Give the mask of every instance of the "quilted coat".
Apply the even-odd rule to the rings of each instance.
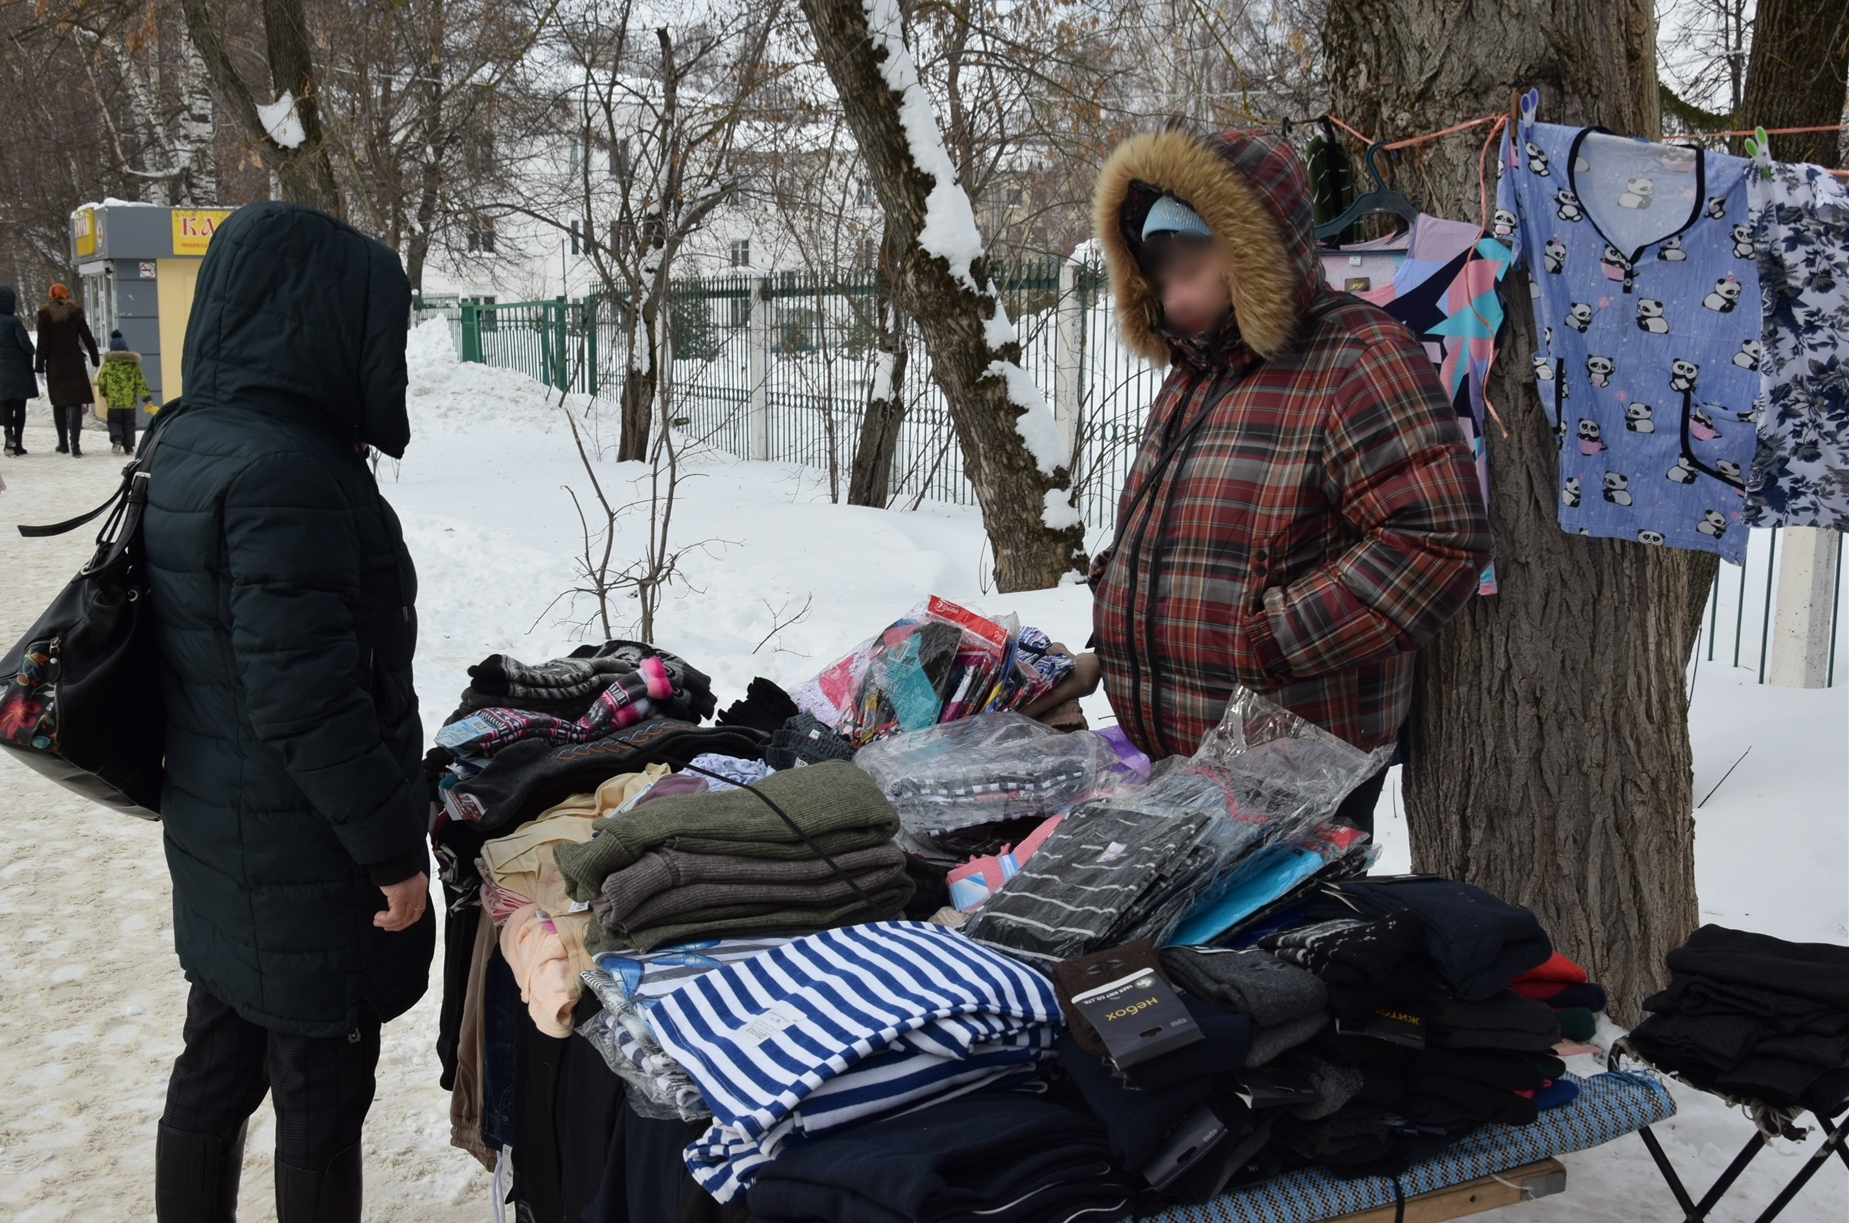
[[[375,929],[371,918],[386,905],[380,888],[425,869],[428,801],[420,767],[422,734],[413,682],[415,574],[397,520],[368,467],[367,445],[399,457],[410,435],[405,405],[409,286],[395,254],[333,218],[297,205],[264,203],[237,210],[219,229],[201,266],[183,352],[184,406],[167,410],[144,527],[169,718],[162,816],[173,887],[176,951],[188,977],[251,1021],[278,1031],[327,1037],[351,1031],[362,1007],[389,1021],[424,993],[436,926],[431,914],[399,934]]]
[[[1255,689],[1366,750],[1392,742],[1408,710],[1415,653],[1471,597],[1492,542],[1471,459],[1429,358],[1408,330],[1382,310],[1327,286],[1316,251],[1307,174],[1290,146],[1266,133],[1230,132],[1212,138],[1167,131],[1134,136],[1118,147],[1102,170],[1095,197],[1094,227],[1106,255],[1126,346],[1170,368],[1120,498],[1116,541],[1093,566],[1095,640],[1110,699],[1128,736],[1153,756],[1192,752],[1220,717],[1235,683]],[[1211,335],[1183,340],[1166,329],[1158,296],[1136,259],[1143,216],[1164,192],[1183,200],[1201,216],[1229,257],[1232,313]]]

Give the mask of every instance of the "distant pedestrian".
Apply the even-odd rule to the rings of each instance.
[[[35,349],[23,323],[16,315],[17,293],[11,285],[0,285],[0,431],[4,437],[4,455],[9,456],[24,455],[23,434],[27,401],[38,396],[39,390],[34,371]]]
[[[120,330],[113,330],[110,336],[109,347],[97,378],[97,386],[107,406],[107,422],[113,453],[133,453],[136,445],[137,409],[143,402],[152,406],[152,396],[142,368],[140,355],[129,348]]]
[[[82,367],[86,353],[92,369],[101,365],[98,347],[81,306],[72,300],[68,287],[54,282],[48,292],[48,301],[38,310],[38,342],[35,371],[44,376],[58,436],[57,452],[80,457],[82,418],[94,401],[89,373]]]

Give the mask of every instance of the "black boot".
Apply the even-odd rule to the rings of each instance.
[[[278,1223],[360,1223],[362,1202],[362,1171],[361,1146],[357,1143],[334,1157],[326,1171],[318,1173],[302,1170],[278,1160],[274,1163]]]
[[[235,1223],[242,1155],[248,1124],[232,1136],[199,1134],[176,1130],[162,1124],[158,1129],[156,1155],[156,1217],[159,1223]]]

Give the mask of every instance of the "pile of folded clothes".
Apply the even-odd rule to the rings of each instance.
[[[593,948],[651,948],[685,940],[747,934],[803,932],[888,918],[900,912],[913,893],[903,851],[891,843],[899,825],[895,811],[868,776],[847,762],[833,761],[774,773],[753,785],[666,796],[639,803],[623,814],[594,820],[592,840],[558,846],[554,854],[572,900],[589,903],[598,921],[589,938]]]
[[[1843,1072],[1849,1065],[1849,948],[1831,944],[1794,943],[1761,934],[1705,924],[1666,959],[1673,976],[1668,987],[1642,1003],[1651,1014],[1624,1039],[1637,1056],[1700,1087],[1735,1100],[1754,1104],[1830,1108],[1849,1093]]]
[[[697,1181],[720,1202],[734,1201],[787,1145],[948,1096],[1030,1079],[1053,1045],[1060,1015],[1051,982],[1037,972],[933,923],[883,922],[823,931],[707,971],[655,1000],[646,1017],[661,1050],[696,1083],[714,1119],[706,1134],[687,1148],[686,1163]]]
[[[1543,1002],[1553,1008],[1565,1040],[1582,1042],[1590,1041],[1597,1032],[1597,1017],[1607,1007],[1607,994],[1602,986],[1590,980],[1587,970],[1556,951],[1548,961],[1516,977],[1509,987],[1523,997]]]
[[[1273,1122],[1287,1110],[1318,1111],[1326,1106],[1308,1075],[1322,1069],[1304,1064],[1302,1073],[1280,1072],[1275,1063],[1328,1025],[1326,988],[1314,975],[1263,952],[1171,947],[1158,952],[1145,941],[1057,964],[1052,971],[1068,1027],[1058,1044],[1061,1068],[1083,1104],[1105,1126],[1113,1161],[1171,1199],[1199,1205],[1213,1197],[1269,1143]],[[1181,1008],[1167,1026],[1191,1022],[1196,1033],[1147,1056],[1101,1033],[1091,1020],[1093,1002],[1127,985],[1134,997],[1127,1005],[1112,997],[1103,1015],[1133,1010],[1138,1028],[1159,1022],[1159,1007],[1171,997]]]
[[[1510,990],[1511,981],[1551,959],[1551,943],[1532,913],[1468,884],[1429,877],[1348,880],[1327,884],[1296,916],[1301,923],[1260,937],[1258,946],[1317,975],[1328,989],[1331,1021],[1302,1051],[1334,1068],[1356,1090],[1346,1103],[1323,1117],[1292,1117],[1274,1127],[1274,1154],[1288,1164],[1316,1162],[1355,1176],[1403,1169],[1489,1121],[1521,1126],[1576,1094],[1553,1047],[1562,1037],[1553,1009]]]

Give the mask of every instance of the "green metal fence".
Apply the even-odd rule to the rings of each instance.
[[[676,418],[693,437],[740,457],[792,462],[818,469],[836,497],[844,496],[868,397],[879,372],[872,269],[685,278],[673,284],[669,305]],[[1004,266],[995,282],[1022,344],[1021,363],[1050,404],[1069,445],[1085,518],[1093,527],[1106,527],[1162,372],[1125,352],[1116,340],[1103,269],[1045,258]],[[421,303],[415,317],[449,319],[461,359],[518,370],[550,386],[591,397],[593,412],[613,399],[629,357],[621,304],[593,296],[569,301]],[[915,324],[907,324],[908,367],[901,389],[906,408],[893,468],[891,504],[913,506],[924,499],[974,504],[944,397],[930,376],[930,360]]]

